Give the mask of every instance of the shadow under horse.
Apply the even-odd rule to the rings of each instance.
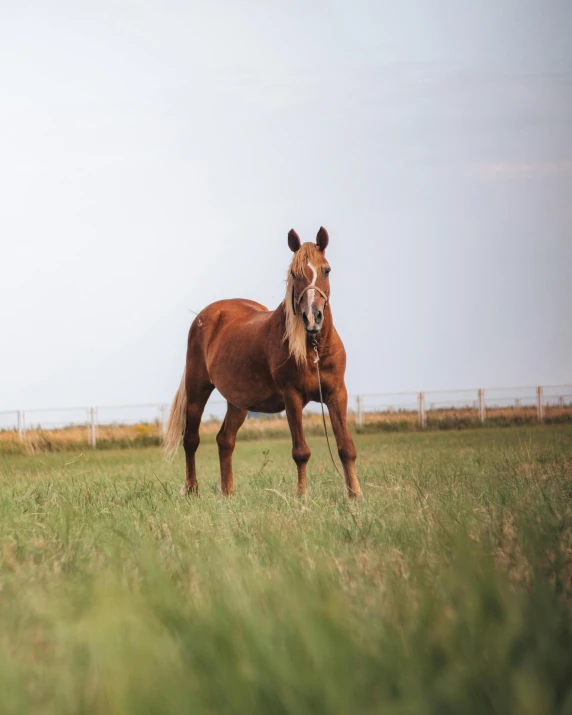
[[[361,494],[355,468],[356,450],[347,428],[347,392],[344,379],[346,360],[344,345],[334,326],[330,304],[329,265],[324,254],[330,238],[323,226],[317,234],[316,243],[302,243],[293,228],[288,234],[288,244],[294,255],[288,271],[286,296],[274,312],[254,301],[243,299],[221,300],[209,305],[197,315],[190,328],[185,370],[171,409],[165,441],[166,455],[174,455],[182,436],[186,459],[186,478],[180,494],[198,493],[195,456],[200,441],[199,428],[204,408],[213,390],[217,388],[227,401],[227,412],[217,437],[221,474],[221,490],[226,496],[235,492],[232,459],[237,433],[249,412],[278,413],[285,409],[293,443],[292,456],[298,470],[298,495],[307,493],[306,469],[311,453],[304,436],[302,410],[311,401],[320,402],[317,366],[314,347],[317,343],[323,400],[327,405],[349,496],[355,497]]]

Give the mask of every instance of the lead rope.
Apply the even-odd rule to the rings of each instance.
[[[332,463],[339,475],[345,480],[344,476],[340,471],[334,459],[330,444],[325,416],[324,405],[322,394],[321,380],[320,376],[318,346],[316,338],[313,338],[312,342],[315,358],[314,362],[316,366],[317,372],[319,393],[323,423],[327,444]]]

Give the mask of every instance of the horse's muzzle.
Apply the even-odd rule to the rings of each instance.
[[[315,335],[321,330],[323,323],[323,312],[317,308],[313,307],[311,313],[302,312],[302,317],[306,331],[310,335]]]

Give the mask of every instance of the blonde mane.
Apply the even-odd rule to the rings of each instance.
[[[304,271],[309,261],[316,269],[326,263],[324,255],[315,244],[309,242],[303,244],[295,253],[291,264],[288,270],[286,293],[284,300],[285,316],[285,332],[282,340],[288,343],[290,357],[294,356],[298,366],[305,366],[307,362],[307,356],[306,333],[301,315],[294,305],[294,281],[291,273],[299,277],[304,276]]]

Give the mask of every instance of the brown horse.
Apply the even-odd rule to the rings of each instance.
[[[355,472],[356,450],[346,425],[347,395],[344,379],[346,356],[344,346],[333,324],[330,304],[329,266],[324,253],[330,238],[322,226],[317,235],[316,243],[302,243],[294,229],[288,233],[288,244],[294,255],[288,274],[286,296],[276,310],[271,311],[256,302],[244,299],[222,300],[209,305],[197,315],[190,328],[185,370],[171,409],[165,443],[166,454],[174,455],[182,435],[186,458],[186,479],[180,494],[198,492],[195,462],[195,454],[199,444],[199,427],[205,405],[215,386],[227,400],[227,413],[217,437],[220,463],[222,494],[234,493],[232,458],[237,433],[249,411],[277,413],[285,409],[293,443],[292,455],[298,469],[298,492],[301,496],[307,492],[306,468],[311,453],[303,435],[302,410],[311,401],[319,402],[319,390],[313,343],[317,341],[323,398],[328,408],[349,495],[354,498],[362,493]]]

